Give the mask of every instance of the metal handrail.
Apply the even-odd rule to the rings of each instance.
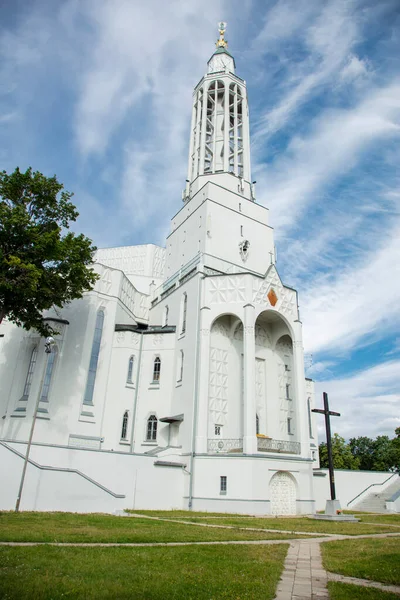
[[[377,483],[371,484],[366,488],[360,492],[360,493],[347,503],[347,506],[349,506],[352,502],[358,498],[365,492],[369,489],[375,486],[381,486],[388,482],[391,478],[398,475],[397,473],[393,473],[390,477],[381,483]]]
[[[27,462],[42,470],[46,470],[53,471],[74,473],[80,476],[104,491],[109,494],[116,498],[125,498],[126,496],[121,494],[117,494],[113,492],[101,484],[94,480],[90,477],[78,470],[74,469],[58,467],[54,467],[41,465],[29,458]],[[25,456],[4,442],[0,442],[0,444],[21,458],[25,459]]]

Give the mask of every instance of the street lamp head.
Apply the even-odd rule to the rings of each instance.
[[[46,338],[45,343],[45,352],[47,353],[51,353],[52,351],[52,347],[55,343],[55,341],[53,337],[50,336]]]

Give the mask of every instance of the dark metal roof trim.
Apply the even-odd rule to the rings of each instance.
[[[166,461],[158,460],[154,462],[154,466],[162,466],[180,468],[185,468],[186,466],[186,464],[182,463],[175,463],[170,461]]]
[[[50,321],[62,324],[68,325],[71,323],[67,320],[54,317],[47,317],[42,319],[44,320],[42,321]]]
[[[160,418],[159,421],[162,422],[172,423],[177,422],[182,422],[184,419],[184,414],[178,414],[180,415],[166,417]]]

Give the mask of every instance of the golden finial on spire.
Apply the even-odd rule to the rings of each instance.
[[[218,25],[219,32],[220,36],[216,43],[216,47],[219,48],[227,48],[228,44],[224,37],[226,29],[226,23],[221,21]]]

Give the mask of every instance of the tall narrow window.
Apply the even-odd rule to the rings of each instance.
[[[290,384],[286,384],[286,399],[290,400],[291,399],[290,394]]]
[[[24,389],[23,395],[23,399],[27,400],[29,396],[31,385],[36,364],[37,358],[37,346],[35,346],[32,351],[26,379]]]
[[[313,438],[312,426],[311,407],[311,399],[309,398],[307,399],[308,415],[309,433],[309,437],[312,438]]]
[[[177,373],[177,381],[180,382],[181,382],[183,378],[184,358],[184,352],[181,350],[180,349],[179,357]]]
[[[240,234],[243,238],[243,225],[241,225],[240,228]]]
[[[133,383],[133,376],[134,360],[134,356],[131,356],[129,360],[128,366],[127,383]]]
[[[260,432],[259,421],[259,417],[257,413],[256,416],[256,434],[259,434]]]
[[[128,411],[125,411],[124,416],[123,414],[121,433],[121,438],[122,440],[126,440],[127,439],[128,425],[129,415]]]
[[[166,326],[168,325],[169,309],[168,305],[166,305],[164,309],[164,314],[163,325]]]
[[[154,361],[153,370],[153,382],[158,382],[160,381],[161,363],[161,359],[158,357],[156,357]]]
[[[289,416],[287,419],[287,430],[288,434],[292,434],[293,433],[292,428],[292,420]]]
[[[57,355],[57,348],[58,347],[54,346],[51,353],[48,356],[45,374],[41,391],[40,401],[44,402],[48,402],[49,391],[53,373],[53,370]]]
[[[94,336],[93,339],[89,369],[88,377],[86,387],[83,404],[88,405],[93,405],[93,395],[96,376],[99,355],[102,335],[104,320],[104,310],[100,309],[97,313]]]
[[[227,490],[227,476],[220,476],[220,493],[222,494],[226,494]]]
[[[157,418],[155,415],[151,415],[148,419],[147,422],[146,441],[156,441],[157,437]]]
[[[181,333],[185,333],[186,329],[187,306],[187,295],[188,294],[184,293],[182,301],[182,316]]]

